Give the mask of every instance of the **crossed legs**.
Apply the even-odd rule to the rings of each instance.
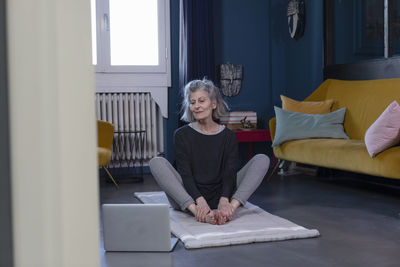
[[[172,207],[184,211],[188,209],[193,213],[194,201],[192,197],[188,194],[184,188],[181,176],[179,174],[175,169],[165,158],[160,157],[156,157],[151,160],[149,164],[151,172],[157,183],[166,194]],[[268,170],[270,162],[269,158],[263,154],[257,154],[237,173],[237,189],[232,197],[231,203],[234,209],[241,205],[244,205],[248,199],[258,187],[262,181]]]
[[[244,206],[248,199],[260,185],[267,172],[269,168],[270,162],[269,158],[264,154],[257,154],[237,173],[237,189],[231,198],[235,199]]]
[[[154,157],[149,163],[150,170],[157,183],[166,194],[171,205],[175,209],[186,211],[189,205],[195,202],[192,197],[188,194],[184,188],[181,176],[169,162],[165,158],[161,157]]]

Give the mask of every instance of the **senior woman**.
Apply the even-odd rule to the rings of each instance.
[[[183,111],[182,120],[190,123],[176,130],[174,136],[174,146],[176,169],[165,159],[161,157],[155,157],[150,162],[150,170],[159,185],[165,192],[173,208],[191,212],[197,221],[220,225],[232,220],[236,210],[240,205],[244,205],[248,199],[261,183],[269,167],[269,158],[263,154],[256,155],[237,173],[238,153],[238,146],[235,133],[218,122],[219,118],[225,113],[227,105],[222,98],[217,87],[211,81],[205,79],[190,81],[184,88],[183,93],[184,97],[182,105]]]

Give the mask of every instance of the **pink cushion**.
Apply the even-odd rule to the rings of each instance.
[[[385,110],[374,123],[370,126],[366,132],[365,137],[365,143],[369,154],[372,157],[376,156],[379,153],[399,143],[400,141],[400,108],[399,104],[394,100]]]

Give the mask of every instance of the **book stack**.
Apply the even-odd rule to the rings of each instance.
[[[257,128],[257,113],[253,111],[230,111],[220,118],[220,122],[230,129],[233,130],[246,128],[245,129],[253,129]]]

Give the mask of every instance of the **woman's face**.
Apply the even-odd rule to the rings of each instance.
[[[213,119],[212,118],[212,112],[216,107],[216,101],[211,101],[210,97],[209,97],[207,92],[203,90],[201,90],[191,93],[191,94],[189,98],[190,102],[190,109],[196,121],[201,120]]]

